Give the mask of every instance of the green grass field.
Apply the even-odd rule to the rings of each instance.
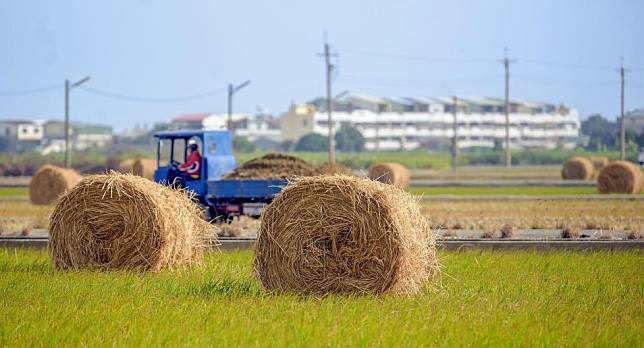
[[[117,272],[65,272],[53,270],[45,251],[17,251],[0,249],[0,346],[240,346],[605,346],[640,346],[644,340],[644,283],[644,253],[640,251],[579,253],[569,252],[534,253],[530,252],[440,252],[441,261],[444,266],[441,281],[427,287],[423,293],[411,298],[330,296],[322,298],[272,294],[264,292],[251,274],[252,252],[210,253],[202,267],[196,269],[154,274]]]
[[[0,197],[15,196],[25,196],[29,195],[29,188],[27,187],[1,187],[0,190]]]

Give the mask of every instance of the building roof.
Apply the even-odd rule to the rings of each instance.
[[[212,114],[210,113],[186,113],[188,114],[183,114],[178,116],[173,119],[173,122],[201,122],[206,118]]]
[[[22,124],[36,124],[36,121],[31,120],[27,119],[8,119],[4,120],[0,119],[0,123],[7,124],[15,124],[13,125]]]

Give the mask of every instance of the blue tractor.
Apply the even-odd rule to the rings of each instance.
[[[223,175],[232,171],[236,168],[236,162],[232,152],[232,136],[228,130],[179,130],[175,131],[163,131],[155,134],[157,141],[157,167],[154,178],[156,182],[168,185],[173,184],[189,190],[195,193],[195,197],[206,209],[209,220],[228,221],[236,216],[245,215],[257,218],[261,215],[263,208],[272,201],[287,183],[286,180],[274,179],[222,179]],[[195,144],[201,154],[201,161],[197,175],[185,175],[180,169],[181,164],[187,161],[189,154],[188,149]]]

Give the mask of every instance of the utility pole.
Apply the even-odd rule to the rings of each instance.
[[[458,127],[457,120],[457,110],[458,100],[456,96],[453,96],[453,126],[452,149],[452,171],[455,172],[457,167],[458,145],[458,135],[457,131]]]
[[[510,64],[516,62],[516,59],[509,59],[507,47],[504,47],[504,59],[500,61],[504,64],[505,72],[505,151],[506,149],[505,157],[506,167],[511,168],[511,159],[510,136],[509,108],[509,90],[510,72],[509,70]]]
[[[630,69],[625,69],[623,62],[623,57],[619,57],[621,61],[619,70],[621,82],[620,85],[620,159],[624,161],[626,157],[625,150],[625,144],[626,146],[625,137],[625,114],[624,110],[625,88],[625,73]]]
[[[71,168],[70,142],[70,137],[69,124],[70,123],[69,116],[69,100],[70,84],[68,78],[65,81],[65,98],[64,105],[65,117],[64,121],[65,143],[64,160],[65,168]]]
[[[326,77],[326,105],[328,117],[328,163],[331,164],[335,163],[335,154],[334,135],[332,117],[332,111],[333,105],[331,91],[331,83],[332,73],[334,66],[331,64],[330,59],[331,56],[335,56],[337,55],[330,52],[330,47],[327,41],[326,34],[325,32],[324,39],[324,54],[318,54],[318,56],[323,55],[325,59]]]
[[[252,81],[248,80],[235,87],[232,83],[229,83],[228,88],[228,118],[227,122],[228,124],[228,128],[233,136],[235,132],[232,118],[233,108],[233,98],[234,94],[251,83]]]
[[[70,139],[70,117],[69,112],[70,96],[70,92],[73,88],[77,87],[86,82],[91,78],[88,76],[72,84],[71,85],[68,79],[65,80],[65,119],[64,124],[65,140],[64,163],[66,168],[71,168],[71,153],[72,149]]]

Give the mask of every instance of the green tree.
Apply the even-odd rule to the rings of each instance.
[[[582,121],[581,126],[582,134],[588,137],[588,144],[585,149],[592,151],[600,151],[610,149],[614,149],[619,147],[619,139],[617,136],[617,131],[618,131],[616,122],[611,122],[606,119],[600,114],[593,114],[588,117],[588,119]]]
[[[234,151],[242,152],[243,153],[247,153],[254,152],[256,147],[254,146],[256,145],[249,141],[246,137],[240,136],[235,136],[233,139],[233,147]]]
[[[310,133],[300,138],[295,147],[295,151],[313,152],[317,152],[324,151],[328,149],[328,137],[326,137],[316,133]]]
[[[1,153],[5,153],[9,151],[10,149],[10,143],[11,143],[9,138],[4,136],[0,136],[0,151]]]
[[[360,152],[364,151],[365,144],[365,140],[363,136],[359,130],[355,127],[348,124],[342,124],[340,128],[334,137],[335,142],[335,146],[337,150],[345,152]]]

